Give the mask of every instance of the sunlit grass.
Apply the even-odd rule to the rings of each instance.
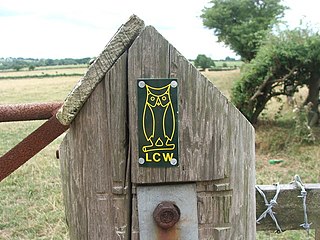
[[[51,75],[60,74],[66,74],[83,73],[87,70],[88,66],[86,65],[79,65],[67,66],[61,65],[63,66],[54,66],[38,67],[34,70],[31,71],[27,69],[23,69],[19,71],[10,70],[4,71],[0,71],[0,77],[5,77],[22,76],[43,75],[47,74]]]
[[[63,137],[60,137],[52,143],[7,178],[0,183],[0,240],[31,239],[68,239],[67,228],[65,223],[64,210],[61,185],[59,162],[55,157],[55,153]],[[55,101],[62,102],[79,78],[80,77],[64,77],[60,78],[27,79],[13,80],[0,80],[0,104],[39,102],[51,102]],[[0,153],[1,155],[10,149],[44,122],[42,121],[29,121],[27,122],[0,123]]]
[[[225,71],[219,72],[221,71],[208,71],[202,72],[205,76],[209,78],[215,86],[219,88],[219,89],[226,97],[230,99],[231,93],[231,88],[234,81],[239,77],[240,71],[241,70],[237,69],[235,70]]]
[[[63,101],[64,99],[80,77],[57,77],[59,78],[24,79],[20,79],[0,80],[0,104],[25,103],[38,102],[42,102]]]

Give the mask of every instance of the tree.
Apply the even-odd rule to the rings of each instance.
[[[32,71],[35,70],[35,66],[34,65],[30,65],[28,69],[30,70],[28,71]]]
[[[23,68],[22,67],[21,65],[14,65],[13,68],[14,70],[19,71]]]
[[[225,61],[235,61],[235,58],[232,58],[228,56],[225,58]]]
[[[194,63],[196,67],[201,67],[204,71],[204,69],[209,68],[213,66],[215,66],[215,64],[213,60],[209,57],[207,57],[207,56],[203,54],[199,54],[195,60]]]
[[[48,66],[53,66],[54,64],[54,60],[52,59],[46,59],[45,61],[45,65]]]
[[[235,84],[232,90],[232,100],[240,110],[252,123],[256,123],[259,115],[263,110],[270,99],[274,97],[282,95],[291,96],[296,91],[299,86],[308,86],[309,92],[305,104],[312,103],[311,109],[318,120],[319,116],[318,105],[320,81],[320,34],[298,28],[294,30],[288,30],[281,32],[276,35],[270,35],[266,42],[259,50],[255,58],[249,63],[245,64],[240,78]]]
[[[241,56],[242,60],[249,61],[254,58],[260,45],[272,28],[279,20],[283,15],[286,8],[285,6],[281,5],[281,0],[211,0],[212,7],[205,7],[201,16],[204,26],[214,30],[214,34],[218,37],[218,41],[223,43],[228,46],[239,55]]]

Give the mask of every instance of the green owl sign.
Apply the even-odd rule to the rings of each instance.
[[[177,79],[138,79],[137,83],[138,95],[138,129],[139,151],[139,157],[138,161],[140,166],[149,167],[173,167],[178,166],[178,98],[178,84]]]

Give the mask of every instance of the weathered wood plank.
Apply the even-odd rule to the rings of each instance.
[[[61,154],[61,166],[66,214],[69,227],[71,240],[94,239],[128,239],[131,231],[130,220],[130,214],[131,198],[127,172],[129,165],[127,161],[129,153],[128,144],[127,117],[127,56],[125,52],[109,71],[102,82],[97,86],[73,122],[60,148]]]
[[[62,106],[57,113],[57,118],[61,123],[65,125],[69,125],[73,120],[98,83],[101,81],[106,73],[112,66],[115,62],[129,47],[133,41],[139,34],[144,27],[144,22],[136,16],[134,15],[123,25],[122,25],[118,31],[106,46],[102,52],[93,63],[85,74],[83,78],[81,78],[77,84],[67,97]]]
[[[237,155],[250,156],[248,163],[253,162],[253,140],[247,138],[253,136],[254,131],[252,127],[239,112],[234,108],[214,85],[207,79],[172,46],[152,27],[147,27],[129,49],[129,78],[128,82],[130,109],[130,131],[133,155],[132,160],[133,183],[152,183],[186,181],[204,181],[224,178],[229,175],[229,155],[233,154],[232,159],[238,159]],[[176,168],[168,168],[165,173],[161,169],[143,168],[138,165],[138,157],[137,118],[137,90],[136,82],[138,78],[165,78],[174,77],[178,78],[179,88],[179,155],[181,166]],[[243,139],[239,138],[233,139],[237,135],[236,130],[243,131]],[[237,141],[243,141],[242,147],[249,147],[249,149],[237,148]],[[244,169],[248,169],[246,165],[242,165],[243,161],[239,166]],[[245,119],[240,122],[240,118]]]
[[[304,213],[303,209],[302,198],[299,198],[300,193],[300,189],[295,187],[295,186],[291,184],[289,185],[280,185],[280,193],[277,200],[277,205],[272,209],[275,213],[278,223],[282,230],[303,230],[303,228],[299,225],[304,223]],[[307,192],[307,210],[308,222],[312,223],[311,228],[320,228],[320,184],[304,184]],[[261,220],[261,224],[257,224],[257,231],[268,230],[276,230],[275,224],[272,220],[268,214],[265,219]],[[262,189],[266,196],[269,202],[274,196],[276,191],[276,186],[272,185],[258,185]],[[266,208],[263,199],[257,191],[256,193],[256,209],[257,219]]]
[[[130,132],[132,151],[132,183],[155,183],[166,182],[165,175],[166,172],[164,168],[143,168],[138,165],[139,151],[138,146],[137,117],[137,78],[167,78],[169,74],[169,43],[152,27],[148,25],[143,31],[129,49],[128,56],[128,86],[129,104]]]
[[[134,42],[129,50],[128,63],[128,77],[130,133],[132,150],[132,184],[154,184],[174,182],[215,182],[205,188],[210,193],[199,193],[199,205],[202,213],[200,218],[204,221],[199,226],[199,239],[210,239],[208,234],[224,237],[228,235],[232,239],[239,239],[239,235],[244,239],[255,239],[255,191],[254,140],[254,129],[238,110],[217,90],[211,82],[207,79],[191,64],[152,27],[147,27]],[[166,78],[168,77],[178,78],[179,106],[179,166],[165,169],[159,168],[148,168],[140,167],[138,163],[137,100],[137,78]],[[222,215],[227,208],[229,214]],[[214,220],[209,220],[215,215]]]
[[[171,62],[170,73],[172,77],[177,77],[181,83],[179,87],[180,95],[179,118],[180,158],[181,167],[167,169],[166,181],[213,181],[213,184],[206,186],[206,193],[199,193],[199,205],[205,209],[199,219],[206,219],[199,228],[212,229],[217,235],[220,231],[213,230],[231,226],[229,230],[221,231],[225,234],[230,234],[230,239],[238,239],[241,235],[245,239],[255,239],[255,213],[254,209],[255,199],[255,170],[254,129],[242,115],[223,95],[178,52],[171,46],[170,54]],[[211,216],[218,216],[225,211],[224,221],[210,221]],[[225,191],[223,197],[217,198],[217,194],[220,190]],[[206,239],[210,236],[204,235],[200,232],[200,239]],[[232,195],[228,196],[228,190],[232,190]],[[201,194],[205,194],[205,199],[201,199]],[[219,239],[225,239],[223,233]],[[230,201],[230,205],[225,204]]]

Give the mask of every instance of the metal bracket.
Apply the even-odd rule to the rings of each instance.
[[[177,184],[178,185],[142,186],[138,186],[137,189],[138,211],[140,240],[160,239],[164,240],[165,239],[176,240],[180,239],[187,240],[198,240],[198,224],[197,209],[196,184]],[[157,219],[153,219],[159,214],[163,213],[163,219],[161,221],[169,221],[164,227],[159,226]],[[179,216],[178,220],[175,217],[175,211],[168,204],[161,207],[161,203],[171,203],[178,208]],[[168,227],[170,218],[174,223]]]

